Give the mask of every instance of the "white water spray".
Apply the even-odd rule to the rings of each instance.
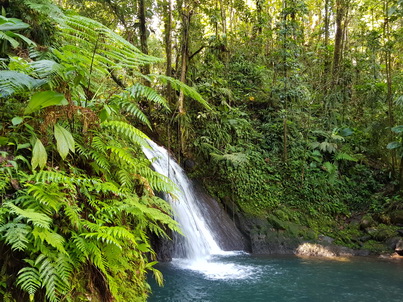
[[[159,173],[169,178],[176,184],[180,191],[176,193],[178,200],[172,200],[171,196],[166,196],[172,207],[174,214],[174,218],[179,224],[184,236],[176,235],[175,242],[175,246],[174,257],[179,258],[184,258],[196,260],[205,258],[213,254],[219,254],[223,252],[220,248],[214,236],[214,232],[209,227],[198,202],[197,198],[194,193],[190,182],[183,170],[169,155],[166,149],[156,144],[152,141],[147,141],[153,149],[144,149],[143,151],[149,159],[153,160],[153,167]]]
[[[175,234],[174,239],[174,247],[173,262],[182,268],[194,270],[199,272],[212,279],[234,279],[245,278],[251,275],[252,271],[247,267],[240,265],[236,265],[229,263],[215,262],[214,255],[233,255],[237,253],[224,251],[220,248],[218,238],[215,238],[214,231],[210,228],[208,218],[203,210],[203,204],[200,203],[193,189],[193,186],[183,170],[172,157],[170,157],[167,150],[152,141],[148,140],[151,149],[143,148],[143,152],[152,162],[153,168],[159,173],[171,179],[179,189],[179,192],[175,192],[177,199],[173,200],[171,196],[165,196],[172,206],[174,218],[179,224],[184,236]]]

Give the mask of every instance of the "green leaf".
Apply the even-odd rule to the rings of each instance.
[[[333,174],[336,170],[336,166],[333,164],[329,162],[325,162],[323,166],[323,167],[329,174]]]
[[[395,141],[393,142],[392,142],[387,145],[387,149],[391,150],[400,148],[402,146],[400,142]]]
[[[32,158],[31,163],[33,171],[38,165],[41,170],[46,164],[47,160],[47,153],[42,143],[39,139],[37,139],[34,146],[32,154]]]
[[[29,28],[29,24],[26,23],[21,21],[20,19],[12,18],[7,18],[3,16],[0,16],[0,31],[14,31]]]
[[[25,74],[15,71],[11,71],[7,70],[5,71],[0,71],[0,97],[6,97],[11,95],[15,93],[19,93],[31,90],[37,87],[42,85],[46,82],[45,80],[37,79],[31,77]]]
[[[9,142],[9,139],[6,137],[1,136],[0,139],[0,146],[4,146],[8,144],[7,143]]]
[[[354,133],[352,129],[348,128],[344,128],[339,130],[339,134],[344,137],[350,136]]]
[[[19,46],[19,42],[13,38],[8,34],[1,31],[0,32],[0,40],[5,40],[9,42],[11,44],[12,48],[17,48]]]
[[[398,125],[400,126],[393,127],[391,130],[396,133],[402,133],[403,131],[403,125]]]
[[[29,148],[31,145],[30,143],[26,143],[22,144],[17,144],[17,150]]]
[[[32,96],[24,112],[24,114],[29,114],[39,110],[46,107],[54,105],[62,105],[66,104],[66,101],[64,95],[53,91],[43,91],[37,93]]]
[[[18,125],[23,122],[24,119],[21,117],[18,116],[14,117],[11,121],[14,126]]]
[[[14,33],[9,31],[5,33],[7,34],[7,35],[12,38],[18,38],[22,40],[26,43],[31,46],[36,46],[36,43],[24,36],[20,34],[16,33]]]
[[[348,154],[343,152],[340,152],[336,154],[335,159],[336,160],[341,160],[352,161],[357,162],[357,159],[354,157]]]
[[[57,124],[55,124],[54,129],[54,133],[57,143],[57,149],[63,160],[64,159],[65,159],[70,151],[75,152],[75,142],[73,137],[71,133],[67,130],[61,126]]]

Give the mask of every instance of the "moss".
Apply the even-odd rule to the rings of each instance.
[[[374,231],[371,235],[374,240],[381,241],[385,241],[395,236],[396,236],[398,227],[389,225],[381,224],[377,226]]]
[[[372,227],[376,225],[376,223],[371,214],[367,214],[363,216],[360,222],[360,227],[361,229],[365,229],[369,227]]]
[[[343,229],[336,230],[333,234],[334,239],[335,237],[335,244],[342,245],[347,247],[356,249],[360,248],[360,238],[362,238],[365,234],[364,232],[359,229],[359,225],[355,223],[356,224],[353,224],[347,225],[347,227]]]
[[[362,249],[364,249],[368,250],[373,253],[380,254],[378,253],[389,252],[389,250],[386,246],[386,245],[374,240],[368,240],[362,245]]]

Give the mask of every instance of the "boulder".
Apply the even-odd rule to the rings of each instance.
[[[331,245],[335,239],[328,236],[322,235],[322,234],[318,236],[318,241],[323,244],[327,245]]]
[[[398,255],[403,256],[403,240],[401,239],[396,243],[395,250],[395,251]]]
[[[376,223],[372,217],[372,216],[368,214],[364,216],[363,216],[360,222],[360,229],[363,230],[373,227],[377,224]]]

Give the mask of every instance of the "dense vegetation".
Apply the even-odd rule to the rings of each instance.
[[[381,251],[387,248],[380,242],[393,236],[398,224],[403,222],[403,206],[400,193],[403,186],[403,75],[402,71],[403,35],[403,2],[399,0],[261,0],[249,1],[235,0],[173,1],[81,0],[57,1],[59,7],[46,0],[0,1],[3,8],[0,18],[0,192],[1,196],[0,219],[0,299],[7,301],[87,301],[89,296],[98,301],[143,301],[149,291],[145,274],[151,270],[161,282],[161,275],[152,267],[155,263],[149,235],[167,236],[168,229],[178,230],[168,205],[153,193],[159,191],[174,192],[171,182],[152,171],[140,148],[146,145],[147,133],[166,145],[224,206],[243,213],[268,219],[278,230],[293,226],[308,226],[312,231],[310,238],[323,234],[334,237],[338,243]]]

